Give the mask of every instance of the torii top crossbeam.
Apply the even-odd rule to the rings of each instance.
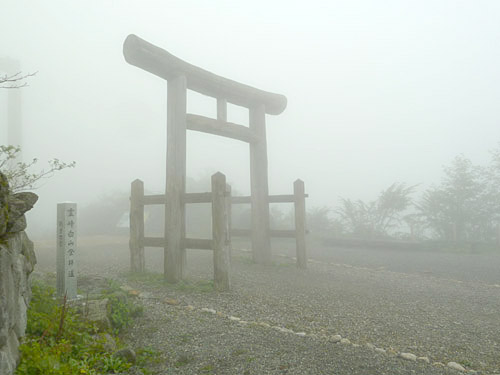
[[[265,105],[265,113],[273,115],[277,115],[283,112],[287,104],[287,100],[285,96],[264,91],[217,75],[184,61],[164,50],[132,34],[125,39],[123,50],[124,56],[127,62],[166,80],[182,75],[187,78],[187,88],[205,95],[217,98],[221,97],[226,99],[230,103],[248,108],[261,104]]]

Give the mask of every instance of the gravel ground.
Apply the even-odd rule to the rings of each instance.
[[[189,283],[180,286],[160,285],[153,278],[140,281],[122,280],[142,292],[145,314],[130,331],[126,338],[133,347],[150,347],[161,354],[161,360],[151,368],[156,374],[286,374],[458,374],[458,371],[432,363],[457,362],[480,374],[500,373],[500,288],[493,272],[463,277],[461,272],[449,271],[445,262],[429,255],[420,268],[410,261],[405,269],[403,257],[379,254],[365,259],[357,253],[311,253],[313,260],[306,271],[297,270],[290,258],[277,257],[275,265],[263,267],[253,264],[247,252],[235,251],[233,266],[233,290],[229,293],[207,292],[206,281],[212,279],[212,258],[207,252],[190,251],[188,258]],[[109,243],[105,245],[82,241],[79,250],[81,255],[80,271],[84,273],[98,273],[113,277],[128,267],[127,243]],[[161,251],[149,248],[147,263],[150,269],[159,272],[162,261]],[[48,257],[40,259],[40,268],[50,268],[50,245],[40,244],[40,252]],[[430,362],[406,360],[398,357],[401,352],[413,353],[418,357],[428,357]],[[334,343],[336,334],[348,339],[352,344]],[[432,274],[420,271],[427,263],[436,268]],[[238,318],[249,323],[243,325]]]

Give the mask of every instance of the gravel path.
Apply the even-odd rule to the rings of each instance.
[[[216,293],[206,290],[203,283],[212,278],[212,258],[205,252],[191,251],[188,258],[190,284],[183,287],[159,284],[151,281],[125,281],[142,292],[145,314],[126,338],[135,347],[150,347],[162,354],[162,360],[151,368],[157,374],[431,374],[457,374],[461,373],[444,365],[451,361],[460,363],[469,371],[484,374],[500,373],[500,287],[496,287],[494,276],[482,280],[453,278],[447,273],[430,275],[412,270],[383,268],[375,264],[348,262],[346,258],[315,257],[306,271],[297,270],[290,258],[277,257],[275,265],[264,267],[253,264],[247,252],[235,251],[233,266],[233,290],[229,293]],[[128,253],[123,246],[108,246],[106,257],[114,260],[111,266],[99,259],[102,250],[93,252],[94,247],[88,246],[87,260],[82,262],[80,269],[86,272],[99,272],[111,277],[128,266]],[[161,251],[151,249],[147,261],[149,268],[160,273],[162,261]],[[428,358],[430,363],[403,359],[397,355],[402,352]],[[348,340],[338,344],[336,335]],[[395,261],[388,258],[386,265]]]

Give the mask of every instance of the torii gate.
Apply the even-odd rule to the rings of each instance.
[[[249,144],[250,162],[252,232],[251,237],[253,258],[256,263],[271,263],[267,148],[265,114],[277,115],[283,112],[287,104],[287,100],[285,96],[260,90],[214,74],[181,60],[168,52],[132,34],[126,38],[123,48],[124,57],[127,62],[166,80],[168,84],[167,144],[165,226],[165,272],[167,280],[174,282],[182,278],[185,259],[185,251],[182,247],[182,239],[185,232],[185,210],[183,199],[185,192],[186,170],[186,129],[194,130],[239,140]],[[214,98],[217,102],[217,119],[186,113],[187,88]],[[227,122],[227,102],[249,109],[249,127]]]

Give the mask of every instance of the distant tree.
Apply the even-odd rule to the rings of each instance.
[[[417,206],[422,216],[426,221],[428,226],[438,238],[445,240],[462,241],[490,241],[495,235],[495,230],[500,220],[500,195],[498,186],[500,182],[500,148],[492,153],[492,163],[486,167],[473,165],[471,161],[462,155],[456,157],[450,165],[444,168],[444,176],[440,185],[427,190]]]
[[[307,215],[306,222],[307,228],[313,235],[320,234],[329,234],[337,236],[342,233],[342,227],[338,221],[330,217],[331,209],[327,207],[323,206],[324,207],[313,207],[307,211]]]
[[[404,212],[411,206],[412,202],[411,196],[417,186],[407,186],[403,183],[394,183],[390,186],[381,192],[378,199],[367,203],[361,200],[353,201],[350,199],[341,198],[341,205],[336,211],[339,215],[340,221],[347,233],[360,238],[373,238],[390,236],[391,232],[399,227],[404,221]]]

